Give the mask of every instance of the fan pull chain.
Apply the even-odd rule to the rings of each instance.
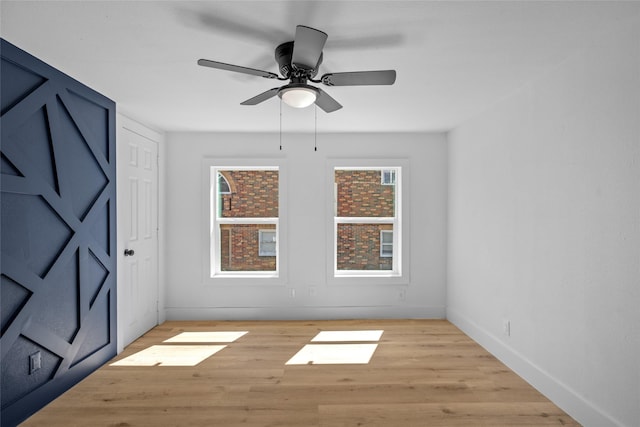
[[[279,142],[280,146],[279,147],[280,151],[282,151],[282,102],[284,101],[280,100],[280,104],[279,121],[279,127],[280,125],[279,132]]]
[[[317,105],[314,105],[314,151],[318,152],[317,151]]]

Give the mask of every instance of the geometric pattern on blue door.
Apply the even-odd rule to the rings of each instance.
[[[1,422],[3,426],[17,424],[65,391],[116,354],[116,306],[115,105],[112,101],[1,39],[0,92],[0,191],[1,225],[0,290]]]

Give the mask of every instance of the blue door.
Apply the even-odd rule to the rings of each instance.
[[[115,105],[112,101],[1,39],[0,133],[1,257],[0,313],[1,327],[1,424],[6,427],[19,423],[100,366],[116,354],[116,306]]]

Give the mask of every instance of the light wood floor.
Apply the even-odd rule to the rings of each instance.
[[[155,328],[129,346],[114,362],[153,345],[171,345],[161,342],[184,331],[250,331],[246,335],[194,367],[154,366],[150,367],[104,366],[25,422],[26,426],[258,426],[327,427],[348,426],[389,427],[434,426],[518,426],[580,425],[450,323],[442,320],[359,320],[355,321],[217,322],[167,322]],[[384,329],[377,349],[368,364],[317,365],[285,366],[286,362],[322,330],[371,330]]]

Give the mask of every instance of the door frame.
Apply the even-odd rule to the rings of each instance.
[[[122,133],[126,131],[135,133],[156,143],[158,148],[157,183],[158,244],[157,263],[158,268],[157,275],[158,279],[157,324],[161,324],[166,320],[165,307],[165,297],[164,274],[162,266],[164,217],[163,211],[164,201],[163,181],[164,171],[164,157],[162,153],[164,146],[164,134],[145,125],[129,117],[118,111],[116,117],[117,138],[116,143],[116,157],[120,158],[120,150],[128,148],[123,145]],[[122,238],[121,228],[118,228],[117,249],[117,273],[118,307],[126,307],[122,300],[127,294],[124,289],[125,282],[124,277],[125,270],[124,265],[124,253],[126,240]],[[117,164],[117,195],[118,199],[117,224],[122,224],[124,211],[121,197],[123,189],[122,185],[123,169],[127,166]],[[127,326],[124,320],[124,310],[120,309],[117,315],[117,353],[121,353],[125,346],[125,330]]]

